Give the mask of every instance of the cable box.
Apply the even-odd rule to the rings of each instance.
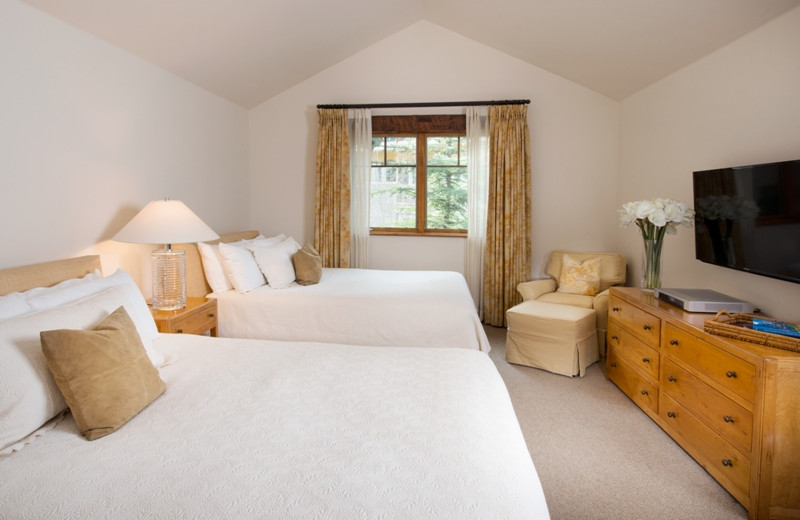
[[[752,304],[739,300],[718,292],[706,289],[687,289],[657,288],[654,295],[659,299],[681,308],[689,312],[711,313],[715,313],[721,310],[725,310],[732,313],[752,313],[755,309]]]

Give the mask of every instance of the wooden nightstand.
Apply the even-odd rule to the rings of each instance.
[[[217,336],[217,303],[215,299],[192,297],[187,297],[187,306],[183,309],[168,311],[155,310],[150,306],[151,311],[159,332],[168,333],[203,334],[208,331],[211,336]]]

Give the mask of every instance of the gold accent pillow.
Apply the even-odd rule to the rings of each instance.
[[[66,329],[42,331],[40,335],[45,360],[75,419],[82,435],[89,440],[94,440],[114,432],[163,393],[166,386],[148,357],[136,328],[124,307],[119,307],[92,330],[72,330]]]
[[[311,285],[319,282],[322,275],[322,269],[320,255],[312,245],[307,243],[292,256],[292,260],[296,276],[297,283],[301,285]]]
[[[560,276],[558,282],[558,292],[595,296],[599,291],[600,281],[600,257],[591,257],[581,261],[570,255],[564,255],[562,262],[562,266]]]

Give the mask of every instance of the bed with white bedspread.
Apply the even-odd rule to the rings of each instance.
[[[280,240],[297,244],[293,239],[282,236],[266,238],[253,231],[222,235],[218,243],[178,245],[187,251],[187,295],[216,297],[218,306],[218,335],[228,337],[383,346],[453,347],[489,351],[490,346],[463,275],[450,271],[417,271],[335,268],[322,268],[319,282],[308,285],[289,283],[274,284],[271,274],[279,265],[274,255]],[[289,271],[287,280],[295,280],[289,256],[282,255],[284,270],[277,268],[279,275]],[[234,259],[223,256],[235,251],[242,254]]]
[[[145,356],[154,363],[166,390],[113,432],[90,442],[83,437],[73,413],[56,397],[32,396],[29,407],[46,406],[49,411],[31,410],[22,417],[31,425],[31,416],[53,415],[22,439],[9,439],[8,432],[27,433],[15,424],[3,424],[19,411],[7,397],[13,392],[4,386],[0,401],[0,518],[35,518],[549,518],[545,498],[502,379],[486,353],[465,349],[400,347],[370,348],[351,345],[259,340],[156,333],[141,311],[144,298],[124,288],[125,281],[70,302],[48,295],[50,307],[0,319],[0,371],[27,370],[32,374],[19,380],[19,386],[46,393],[57,389],[42,368],[38,330],[69,326],[91,331],[94,322],[120,306],[130,315]],[[14,384],[18,379],[2,372],[0,385]]]
[[[297,285],[277,289],[264,285],[243,294],[233,290],[209,295],[217,299],[220,336],[243,338],[264,338],[291,341],[314,341],[357,345],[455,347],[488,351],[490,347],[462,275],[456,272],[436,271],[397,271],[323,268],[322,280],[317,284],[305,286]]]

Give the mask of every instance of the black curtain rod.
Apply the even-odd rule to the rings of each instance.
[[[433,107],[450,107],[471,106],[494,105],[511,105],[530,104],[530,99],[521,99],[517,100],[503,100],[481,101],[447,102],[408,103],[359,104],[318,104],[316,109],[350,109],[373,108],[410,108]]]

